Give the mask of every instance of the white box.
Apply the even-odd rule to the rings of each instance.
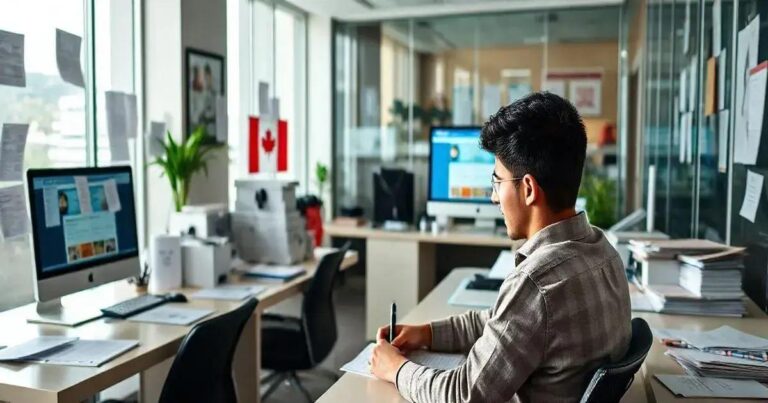
[[[213,287],[225,281],[231,267],[232,253],[232,248],[230,243],[215,244],[204,243],[196,240],[185,240],[182,244],[182,262],[184,281],[184,286],[190,286],[208,288]]]
[[[169,232],[173,234],[193,235],[199,238],[222,237],[228,237],[230,232],[229,213],[224,205],[207,205],[205,206],[184,206],[181,212],[176,212],[172,213],[170,219]]]
[[[297,182],[290,181],[272,180],[243,179],[234,181],[237,189],[236,204],[236,211],[243,212],[260,212],[283,213],[296,210],[296,192]],[[258,198],[263,198],[260,206]]]
[[[311,240],[306,230],[304,220],[296,210],[295,212],[279,214],[259,212],[255,213],[233,212],[231,216],[232,236],[239,257],[245,261],[278,264],[294,264],[307,259],[307,245]]]

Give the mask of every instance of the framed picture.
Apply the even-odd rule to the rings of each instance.
[[[224,94],[225,82],[225,69],[224,60],[222,56],[199,50],[186,48],[186,68],[185,72],[186,92],[186,113],[187,133],[191,133],[201,125],[205,128],[209,143],[217,142],[217,112],[222,109],[217,106]],[[221,120],[227,117],[218,117]]]
[[[600,116],[602,112],[601,107],[601,80],[597,79],[579,79],[570,81],[569,95],[571,103],[573,104],[582,116],[589,117]]]

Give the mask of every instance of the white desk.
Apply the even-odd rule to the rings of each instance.
[[[386,231],[369,227],[353,227],[325,224],[325,231],[331,237],[365,239],[366,246],[366,335],[372,338],[377,328],[388,320],[388,313],[379,307],[389,305],[393,300],[397,302],[399,312],[406,314],[418,304],[435,286],[436,278],[436,267],[435,258],[437,244],[489,247],[512,248],[514,243],[506,236],[477,233],[467,231],[445,232],[436,235],[414,231]]]
[[[158,399],[172,359],[177,351],[181,341],[190,330],[192,326],[176,326],[115,320],[101,319],[76,327],[27,324],[26,319],[35,308],[33,304],[0,313],[0,345],[11,345],[39,335],[64,335],[95,339],[136,339],[141,343],[138,347],[97,368],[89,368],[22,363],[0,364],[0,401],[45,403],[80,402],[117,383],[135,374],[141,374],[141,402],[154,402]],[[244,330],[237,348],[233,368],[239,402],[260,402],[259,385],[261,357],[260,334],[260,316],[264,310],[302,291],[315,274],[316,261],[307,261],[305,265],[307,273],[290,281],[278,284],[265,283],[269,287],[257,296],[260,303]],[[107,305],[138,295],[134,287],[123,281],[103,286],[94,291],[101,305]],[[243,302],[234,302],[190,299],[189,303],[182,305],[187,307],[213,309],[219,314],[230,311]],[[347,255],[342,264],[342,269],[349,268],[357,262],[357,254]],[[253,280],[232,276],[232,283],[260,283]],[[195,289],[183,289],[179,290],[189,296]]]
[[[373,402],[401,403],[407,401],[400,396],[394,385],[383,381],[371,379],[357,375],[346,373],[318,400],[318,403]],[[489,270],[458,269],[453,271],[401,321],[405,324],[417,324],[426,323],[452,315],[466,312],[467,308],[448,305],[447,300],[462,280],[476,273],[485,273]],[[642,382],[637,379],[621,403],[647,402]]]

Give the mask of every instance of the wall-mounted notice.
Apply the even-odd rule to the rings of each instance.
[[[28,215],[26,209],[24,185],[15,185],[10,187],[0,188],[0,231],[5,239],[10,239],[25,235],[29,232]]]
[[[24,59],[24,35],[0,30],[0,85],[22,87],[26,87],[26,77]]]
[[[746,219],[753,223],[754,223],[758,207],[762,196],[764,179],[763,175],[758,174],[750,170],[747,170],[747,180],[744,198],[739,214]]]
[[[64,81],[80,87],[84,87],[84,81],[80,58],[82,38],[79,36],[56,28],[56,55],[57,65],[60,75]]]
[[[747,26],[738,33],[736,60],[736,73],[733,78],[736,88],[735,104],[731,111],[734,122],[734,162],[749,165],[755,164],[757,157],[757,148],[754,144],[759,138],[749,137],[748,130],[749,92],[750,70],[757,65],[758,55],[760,17],[758,14]]]
[[[729,110],[726,109],[719,112],[718,117],[718,171],[724,174],[727,170],[728,147],[729,117]]]
[[[3,124],[0,136],[0,181],[23,181],[23,164],[29,124]]]

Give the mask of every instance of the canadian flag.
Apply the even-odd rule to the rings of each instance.
[[[287,121],[275,119],[270,117],[261,117],[249,116],[249,173],[272,172],[285,172],[288,168],[288,153],[287,134],[288,128]]]

